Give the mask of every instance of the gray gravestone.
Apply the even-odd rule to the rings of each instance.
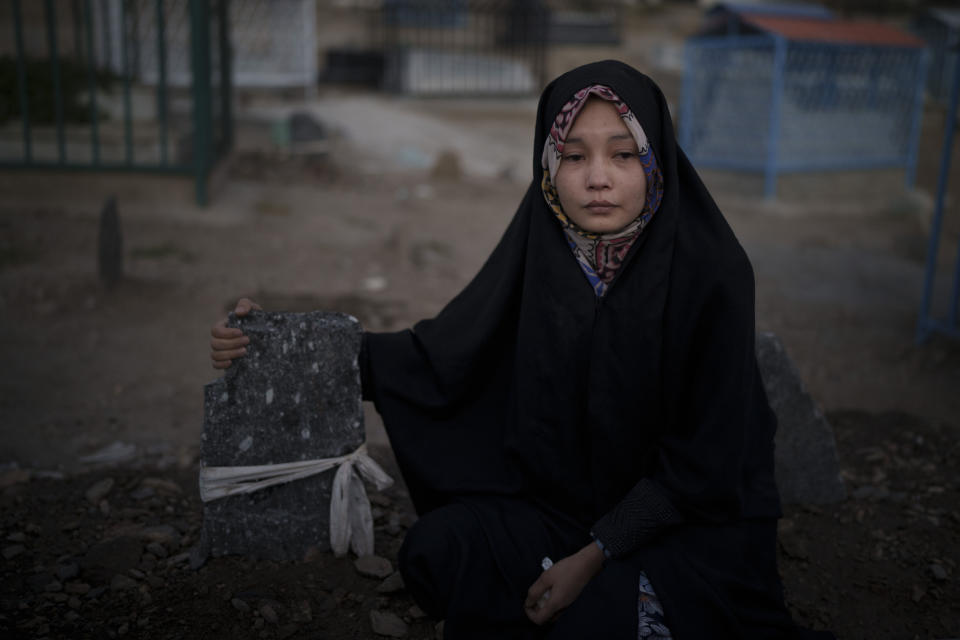
[[[244,317],[229,316],[227,326],[240,327],[250,339],[247,356],[234,361],[224,377],[205,385],[205,415],[201,449],[202,466],[243,466],[272,464],[341,456],[355,451],[365,440],[358,361],[362,330],[356,319],[340,313],[271,313],[254,311]],[[320,474],[247,494],[227,497],[205,503],[200,554],[204,558],[208,555],[242,554],[279,560],[301,560],[310,549],[329,550],[329,507],[334,468]]]
[[[757,338],[757,358],[770,404],[778,418],[775,458],[777,484],[784,503],[824,504],[842,501],[846,494],[840,472],[840,467],[834,434],[830,425],[804,388],[799,372],[788,356],[780,340],[773,333],[760,333]]]
[[[115,197],[110,197],[105,204],[101,212],[100,220],[98,250],[98,269],[101,280],[107,288],[112,288],[121,280],[123,269],[122,236],[116,201]]]

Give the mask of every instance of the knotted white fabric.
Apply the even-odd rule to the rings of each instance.
[[[330,503],[330,544],[335,555],[342,556],[351,548],[357,556],[372,555],[374,550],[373,520],[370,505],[361,476],[370,481],[381,491],[394,482],[367,453],[366,443],[352,453],[339,457],[264,465],[228,467],[201,467],[199,479],[200,493],[203,503],[228,496],[251,493],[267,487],[305,478],[338,467],[334,478]]]

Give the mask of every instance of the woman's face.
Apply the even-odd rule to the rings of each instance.
[[[565,214],[583,230],[594,233],[609,233],[619,231],[639,216],[644,207],[647,188],[645,174],[639,158],[636,142],[612,104],[602,99],[591,97],[580,111],[567,137],[555,179],[558,195]]]

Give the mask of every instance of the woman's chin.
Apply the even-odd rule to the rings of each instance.
[[[631,219],[627,219],[623,216],[608,214],[593,214],[581,221],[574,220],[581,229],[589,233],[605,235],[617,233],[625,229],[635,218]]]

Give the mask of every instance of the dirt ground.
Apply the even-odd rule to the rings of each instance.
[[[9,472],[0,477],[0,526],[5,537],[0,592],[0,628],[6,638],[104,638],[131,637],[175,639],[246,638],[376,638],[372,617],[392,616],[394,636],[426,640],[436,637],[435,621],[427,619],[391,573],[404,531],[414,519],[401,484],[373,496],[377,554],[393,563],[379,579],[359,574],[351,559],[318,552],[299,563],[281,563],[237,557],[214,558],[197,570],[190,568],[190,553],[202,526],[195,465],[188,461],[154,462],[99,469],[78,475]],[[851,498],[835,506],[790,506],[780,524],[779,559],[789,605],[798,623],[832,630],[842,639],[892,639],[956,638],[960,632],[960,591],[956,542],[960,526],[956,470],[960,457],[954,429],[902,414],[844,411],[827,414],[835,428]],[[373,455],[397,476],[388,448],[376,447]],[[106,482],[110,486],[102,498],[88,495]]]
[[[354,314],[370,330],[398,329],[437,312],[473,275],[501,234],[526,186],[533,107],[529,101],[458,104],[328,92],[304,107],[340,132],[327,154],[295,155],[270,147],[262,119],[293,107],[275,101],[248,105],[237,152],[217,182],[210,208],[193,206],[189,183],[174,179],[0,174],[0,532],[0,627],[5,637],[42,638],[373,638],[371,615],[397,614],[411,638],[432,638],[435,630],[402,589],[358,574],[351,561],[323,553],[291,565],[225,557],[191,570],[189,552],[197,540],[201,517],[196,482],[204,384],[216,375],[208,364],[208,328],[240,295],[250,295],[272,310],[338,310]],[[933,187],[939,162],[944,116],[931,106],[924,120],[917,193],[904,192],[902,172],[814,175],[781,179],[777,201],[763,201],[756,177],[706,172],[702,175],[746,248],[757,272],[757,328],[778,333],[834,428],[850,498],[836,506],[789,506],[780,529],[780,559],[788,600],[798,620],[846,638],[960,638],[960,459],[960,344],[939,336],[920,346],[914,340]],[[105,196],[117,193],[124,241],[125,280],[108,290],[97,277],[98,214]],[[401,485],[375,497],[378,554],[392,561],[413,515]],[[368,437],[377,458],[392,467],[388,442],[375,413],[367,406]],[[453,149],[464,169],[436,177],[429,167],[444,149]],[[127,455],[111,466],[85,462],[82,458],[111,446]],[[384,111],[404,118],[400,133],[371,129]],[[948,237],[960,235],[960,198],[949,201]],[[951,269],[955,239],[941,253],[941,273]],[[110,477],[107,493],[88,500],[87,491]],[[960,157],[955,157],[952,185],[960,185]],[[946,299],[943,277],[937,299]]]

